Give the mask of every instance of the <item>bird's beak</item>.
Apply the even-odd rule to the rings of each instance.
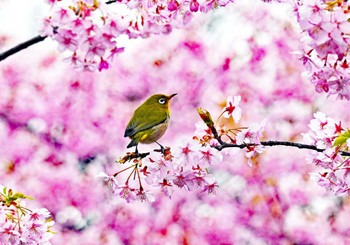
[[[176,93],[174,94],[173,94],[169,96],[169,100],[173,97],[177,95],[177,93]]]

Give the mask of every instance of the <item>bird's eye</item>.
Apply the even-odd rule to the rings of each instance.
[[[159,101],[160,104],[165,104],[166,101],[165,98],[160,98]]]

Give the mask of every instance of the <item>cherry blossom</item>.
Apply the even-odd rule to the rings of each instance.
[[[223,156],[210,146],[202,146],[196,141],[177,147],[173,156],[169,148],[164,155],[159,156],[159,154],[153,153],[145,159],[135,159],[136,164],[124,168],[120,170],[112,176],[104,173],[99,174],[112,192],[128,202],[137,201],[156,201],[152,193],[147,186],[158,187],[166,196],[171,197],[175,186],[181,188],[186,187],[189,191],[199,188],[204,192],[213,193],[218,185],[208,171],[209,167],[214,164],[219,164],[222,160]],[[131,169],[131,173],[128,176],[124,185],[117,184],[122,180],[117,180],[116,176],[128,171]],[[134,176],[132,181],[131,176]]]
[[[199,157],[199,151],[201,148],[199,144],[195,141],[191,141],[189,142],[184,140],[181,144],[177,145],[179,146],[174,149],[174,155],[176,156],[174,160],[174,164],[181,166],[188,164],[189,164]],[[203,126],[203,127],[205,131],[206,126]],[[197,131],[193,134],[197,135]]]
[[[77,57],[86,64],[82,68],[89,71],[108,69],[111,59],[118,53],[122,52],[125,48],[118,46],[118,40],[121,36],[126,35],[130,38],[147,37],[153,34],[168,34],[172,29],[185,26],[192,19],[192,12],[202,11],[207,12],[219,6],[225,6],[234,0],[220,1],[199,1],[195,0],[191,1],[148,1],[144,2],[132,1],[116,1],[103,3],[103,1],[80,1],[65,0],[61,1],[48,1],[52,8],[50,16],[44,18],[41,34],[50,36],[59,43],[58,48],[60,52],[67,50],[70,57]],[[112,10],[118,9],[108,5],[115,5],[123,10],[121,12]],[[97,63],[99,65],[89,65]],[[76,62],[72,62],[74,66]]]
[[[297,19],[304,34],[305,38],[303,39],[304,49],[303,62],[308,72],[311,81],[315,86],[317,92],[337,95],[339,99],[350,100],[349,89],[348,64],[347,66],[348,55],[349,35],[350,23],[348,22],[349,14],[347,10],[348,6],[347,1],[337,1],[334,3],[330,1],[316,0],[305,1],[297,1],[295,5],[295,10],[297,13]],[[312,62],[306,62],[308,58]]]
[[[323,149],[334,146],[333,145],[334,141],[339,134],[343,129],[340,122],[337,123],[333,118],[327,117],[324,113],[320,112],[316,112],[314,115],[314,119],[311,120],[309,124],[310,131],[306,134],[303,134],[304,140],[307,143],[309,143],[317,146],[318,148]]]
[[[268,4],[257,1],[236,1],[232,5],[226,1],[192,2],[172,1],[169,11],[167,2],[149,2],[129,1],[112,3],[107,6],[100,2],[90,1],[48,1],[52,10],[44,19],[43,33],[54,39],[54,45],[66,48],[60,55],[40,49],[17,54],[4,62],[0,73],[0,117],[1,163],[0,176],[4,184],[15,187],[33,197],[25,207],[46,207],[55,219],[54,236],[48,241],[54,244],[130,244],[205,244],[214,242],[224,244],[349,244],[349,219],[348,190],[349,160],[343,153],[349,145],[348,128],[349,123],[348,104],[335,98],[347,95],[347,60],[330,52],[343,52],[347,32],[342,26],[344,15],[335,15],[327,9],[330,2],[321,4],[320,12],[332,15],[330,26],[317,22],[322,14],[315,14],[305,25],[304,37],[300,43],[300,30],[291,17],[293,12],[285,5],[272,1]],[[122,133],[135,108],[149,95],[159,93],[178,92],[180,97],[171,107],[171,124],[160,143],[166,147],[166,153],[154,152],[158,145],[139,145],[140,153],[150,153],[140,159],[126,149],[127,142]],[[238,123],[233,120],[215,120],[225,107],[228,95],[242,96],[239,105],[242,116]],[[296,143],[301,141],[301,132],[310,146],[324,147],[319,151],[281,146],[270,147],[261,145],[272,139]],[[21,238],[11,222],[0,223],[1,232],[7,232],[4,243],[11,239],[15,243]],[[41,223],[34,217],[42,215],[39,211],[26,222],[35,234],[42,234]],[[309,34],[317,38],[318,25],[324,36],[327,32],[332,42],[316,43]],[[210,119],[205,112],[201,123],[196,110],[199,106],[214,116]],[[68,34],[67,47],[55,40],[55,34],[61,43],[65,37],[57,33],[72,30]],[[300,50],[300,44],[304,47],[300,62],[291,53]],[[95,71],[99,69],[104,72],[88,73],[68,67],[70,63],[82,70]],[[313,71],[304,77],[303,62]],[[6,46],[14,36],[0,37]],[[315,93],[315,88],[321,92],[336,95],[325,98],[322,94]],[[317,109],[325,114],[318,114],[311,123],[310,118]],[[300,5],[294,5],[297,14],[301,16],[308,12],[298,12]],[[345,7],[345,1],[333,5],[334,13],[340,4]],[[35,237],[29,232],[26,239],[31,242]],[[125,155],[129,161],[118,162]],[[67,64],[61,62],[62,57],[66,57]],[[117,13],[116,7],[125,7]],[[204,15],[199,11],[212,11]],[[327,66],[323,59],[327,53]],[[52,43],[45,42],[50,50]],[[313,83],[307,80],[314,75]],[[185,25],[185,29],[174,30]],[[226,4],[225,8],[217,7]]]
[[[223,116],[227,118],[229,118],[231,115],[236,124],[237,123],[238,123],[241,117],[241,109],[239,106],[239,104],[241,100],[241,96],[234,96],[234,98],[231,97],[233,96],[228,96],[227,99],[226,106],[223,110]]]
[[[203,148],[205,149],[200,149],[199,151],[199,155],[198,164],[199,162],[201,166],[205,167],[209,167],[210,165],[214,165],[219,163],[221,162],[223,157],[221,153],[216,151],[216,150],[209,146],[207,146]]]
[[[348,194],[350,181],[349,176],[349,166],[350,158],[342,156],[341,150],[348,139],[348,133],[341,127],[341,122],[337,123],[334,119],[327,117],[324,113],[318,112],[314,114],[314,119],[311,120],[309,126],[310,130],[307,134],[303,134],[304,138],[304,141],[316,146],[319,149],[324,150],[321,152],[311,153],[308,161],[320,167],[319,173],[312,173],[311,176],[316,180],[319,185],[336,194]],[[344,140],[340,138],[344,136]]]
[[[53,232],[50,230],[54,223],[51,219],[51,214],[46,208],[36,209],[29,209],[23,199],[28,199],[29,197],[21,193],[14,193],[12,189],[7,189],[6,187],[0,186],[1,190],[0,197],[1,206],[0,211],[0,240],[2,244],[19,244],[23,243],[30,244],[44,244],[49,243],[49,241],[53,236]]]

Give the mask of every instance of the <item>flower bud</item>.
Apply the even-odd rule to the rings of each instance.
[[[213,124],[212,118],[210,114],[207,110],[201,108],[197,108],[197,110],[201,118],[204,122],[209,128],[213,128],[214,126],[214,122]]]
[[[195,0],[193,0],[190,5],[190,11],[193,12],[197,12],[199,9],[199,5],[197,1]]]

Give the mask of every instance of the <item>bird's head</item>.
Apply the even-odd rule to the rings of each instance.
[[[161,94],[157,94],[153,95],[146,100],[144,104],[151,106],[155,108],[163,108],[168,109],[169,107],[169,103],[172,98],[177,95],[176,92],[175,94],[167,95]]]

